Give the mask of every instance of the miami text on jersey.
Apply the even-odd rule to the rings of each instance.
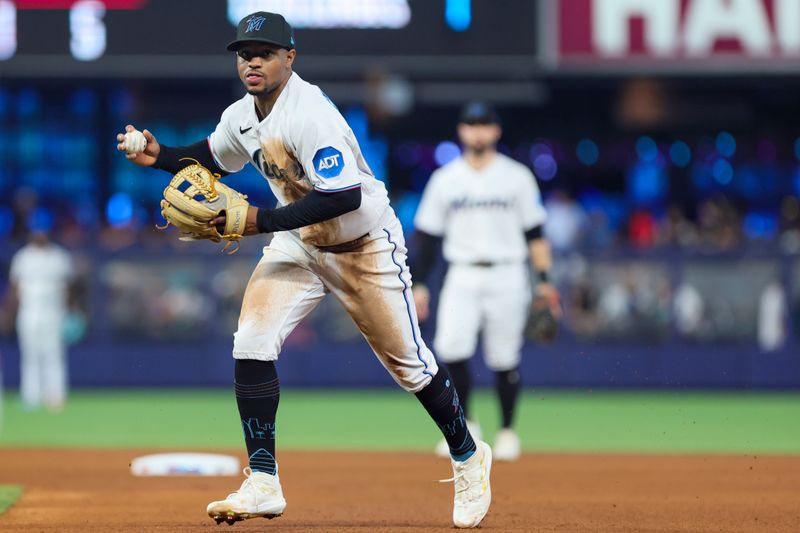
[[[450,203],[449,208],[450,211],[456,211],[464,209],[512,209],[514,206],[514,202],[512,199],[500,198],[473,198],[464,197],[455,199]]]

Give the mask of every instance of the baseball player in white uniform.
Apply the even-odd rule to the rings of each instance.
[[[217,127],[205,141],[179,148],[160,145],[149,131],[143,130],[147,143],[143,152],[128,151],[124,134],[118,134],[119,147],[135,163],[175,172],[195,160],[223,176],[251,164],[262,174],[280,203],[276,209],[249,207],[245,234],[274,233],[274,237],[253,273],[245,293],[233,347],[236,398],[249,457],[246,479],[239,490],[209,505],[206,512],[219,523],[258,517],[271,518],[282,514],[286,505],[280,483],[275,452],[276,416],[279,386],[275,364],[286,336],[331,292],[349,313],[383,365],[402,388],[415,394],[446,437],[454,471],[455,493],[453,519],[456,527],[476,527],[487,513],[491,499],[490,483],[491,447],[470,437],[453,383],[421,338],[412,294],[403,233],[388,200],[384,185],[373,176],[353,133],[335,106],[318,87],[303,80],[292,69],[296,53],[293,30],[281,15],[259,11],[244,18],[237,27],[237,38],[227,49],[236,52],[238,72],[248,94],[225,110]]]
[[[13,256],[10,268],[11,288],[18,302],[17,329],[21,358],[20,389],[22,404],[27,409],[37,409],[43,405],[48,409],[56,411],[63,409],[67,395],[67,381],[66,352],[63,327],[67,312],[68,293],[73,274],[71,258],[65,250],[48,240],[46,222],[39,221],[32,224],[30,241]]]
[[[541,234],[546,215],[535,178],[527,167],[496,151],[501,132],[498,115],[488,103],[472,102],[463,109],[457,131],[463,148],[463,155],[435,171],[428,182],[415,218],[415,244],[419,246],[418,260],[413,265],[415,302],[420,320],[425,320],[429,313],[429,292],[424,283],[430,272],[438,241],[443,239],[443,253],[448,267],[439,302],[434,348],[452,375],[467,416],[470,385],[468,362],[475,352],[479,333],[483,334],[483,348],[486,364],[496,374],[496,386],[501,405],[502,427],[495,438],[494,457],[499,460],[514,460],[520,456],[520,439],[511,427],[520,385],[518,369],[525,325],[531,301],[530,273],[527,264],[528,257],[539,280],[537,291],[548,298],[557,313],[558,294],[546,278],[551,262],[550,247]],[[480,431],[476,422],[469,421],[475,435]],[[441,455],[444,451],[439,443],[436,454]]]

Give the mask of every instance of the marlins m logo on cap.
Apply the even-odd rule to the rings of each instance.
[[[248,23],[246,30],[247,33],[255,31],[260,31],[264,22],[266,21],[265,17],[259,16],[254,16],[247,21]]]
[[[258,11],[246,16],[239,21],[236,32],[236,40],[228,44],[227,51],[237,51],[246,43],[265,43],[287,49],[295,49],[295,40],[292,28],[282,15],[263,11]]]

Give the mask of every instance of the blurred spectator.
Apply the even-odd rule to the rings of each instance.
[[[628,329],[628,322],[631,317],[633,308],[633,303],[631,297],[632,288],[629,279],[615,279],[612,283],[604,288],[600,296],[598,304],[598,313],[603,329],[610,334],[619,334]]]
[[[661,239],[663,243],[669,246],[688,247],[696,246],[698,243],[697,227],[686,217],[682,208],[677,205],[672,205],[668,208],[666,218],[663,225]]]
[[[785,294],[781,284],[778,280],[772,280],[764,289],[759,298],[757,335],[760,348],[764,351],[774,351],[780,348],[785,344],[787,335],[786,330],[787,306]]]
[[[365,104],[368,115],[373,124],[384,129],[393,118],[407,114],[411,111],[414,103],[413,85],[401,77],[387,73],[381,65],[376,64],[369,67],[366,72],[365,83]]]
[[[656,239],[656,224],[652,214],[648,211],[644,209],[639,209],[633,213],[629,222],[629,241],[631,245],[637,248],[649,248],[655,245]]]
[[[141,229],[130,223],[122,225],[108,225],[103,228],[100,233],[98,242],[105,250],[112,251],[122,250],[136,245],[141,239]]]
[[[679,286],[675,293],[673,305],[675,322],[675,327],[679,334],[685,337],[695,337],[700,333],[704,312],[704,306],[702,297],[695,287],[688,283],[684,283]]]
[[[741,214],[727,198],[718,198],[701,203],[699,210],[699,228],[701,240],[703,245],[713,250],[732,250],[741,244]]]
[[[548,217],[544,227],[544,232],[555,251],[566,251],[572,249],[581,242],[587,221],[585,212],[578,203],[573,200],[565,190],[556,190],[551,193],[545,203]]]
[[[787,253],[800,253],[800,202],[797,197],[791,196],[785,196],[781,202],[780,215],[780,236],[779,243],[782,250]]]
[[[617,236],[611,225],[609,218],[606,212],[598,207],[589,211],[588,228],[586,243],[591,249],[604,249],[613,246],[616,242]]]
[[[16,253],[11,261],[10,276],[12,298],[18,302],[17,328],[21,357],[21,370],[20,390],[23,406],[27,409],[38,409],[42,404],[50,410],[57,411],[63,408],[67,395],[67,374],[64,332],[69,286],[73,277],[72,260],[65,250],[51,242],[48,235],[52,225],[52,214],[40,209],[32,213],[29,224],[30,232],[29,243]]]
[[[33,189],[28,187],[18,187],[14,193],[12,201],[12,210],[14,219],[11,234],[12,241],[19,242],[24,241],[28,234],[29,229],[27,223],[32,213],[37,206],[39,201],[37,192]]]
[[[570,298],[568,306],[568,319],[571,324],[573,331],[579,335],[586,336],[592,336],[596,334],[599,328],[599,315],[597,312],[598,299],[595,289],[588,279],[583,278],[579,280],[574,284],[570,293]]]
[[[668,115],[668,95],[662,82],[651,79],[632,79],[626,83],[620,93],[617,110],[618,119],[623,126],[635,129],[647,129],[659,127],[664,122]]]

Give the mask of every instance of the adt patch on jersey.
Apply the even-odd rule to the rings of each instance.
[[[317,151],[313,159],[313,162],[316,173],[323,178],[328,179],[336,177],[340,175],[344,167],[344,163],[341,152],[332,147],[326,147]]]

